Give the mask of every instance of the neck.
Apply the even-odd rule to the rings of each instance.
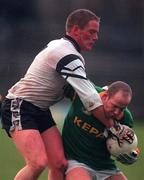
[[[79,45],[76,41],[70,34],[66,34],[64,37],[64,38],[69,40],[74,46],[79,53],[81,52],[81,49]]]

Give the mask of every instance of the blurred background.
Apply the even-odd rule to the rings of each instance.
[[[143,148],[144,102],[144,0],[28,0],[0,0],[0,94],[6,95],[9,88],[18,80],[22,77],[38,52],[42,50],[50,40],[62,37],[65,33],[65,22],[68,15],[71,11],[80,8],[86,8],[91,10],[101,18],[101,24],[98,43],[97,41],[92,52],[85,53],[83,54],[86,60],[86,69],[88,77],[97,85],[102,86],[110,84],[111,82],[119,80],[127,82],[133,88],[133,99],[129,107],[138,123],[135,129],[139,139],[141,149]],[[11,180],[24,163],[21,157],[16,150],[10,139],[5,135],[4,131],[0,130],[0,147],[1,151],[0,156],[0,179],[5,180]],[[141,179],[143,176],[143,159],[144,157],[142,152],[141,154],[141,158],[136,164],[129,168],[124,166],[121,167],[127,175],[128,179],[133,180]],[[65,99],[62,103],[52,108],[53,114],[57,121],[62,120],[68,109],[67,102]],[[41,178],[41,180],[46,179],[46,172]],[[62,123],[59,123],[61,129]]]
[[[6,94],[8,89],[21,77],[22,77],[35,56],[41,49],[43,49],[48,42],[53,39],[62,37],[65,32],[64,28],[67,15],[73,10],[79,8],[88,8],[101,17],[101,25],[100,29],[99,40],[96,44],[92,52],[85,53],[84,55],[86,59],[86,70],[89,78],[99,86],[103,86],[117,80],[121,80],[130,84],[133,90],[133,100],[130,107],[136,119],[142,120],[143,116],[144,100],[143,101],[144,89],[143,82],[144,76],[144,0],[138,0],[80,0],[76,1],[72,0],[32,0],[28,1],[22,0],[15,0],[11,1],[7,0],[0,0],[0,57],[0,93]]]

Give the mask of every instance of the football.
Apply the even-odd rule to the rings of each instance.
[[[137,149],[137,146],[138,142],[137,137],[135,133],[132,129],[127,126],[123,125],[123,134],[125,134],[125,132],[131,132],[132,136],[132,140],[133,141],[129,142],[125,140],[123,140],[123,141],[120,145],[117,138],[113,136],[107,139],[106,143],[108,151],[109,151],[112,156],[117,157],[121,154],[128,154]]]

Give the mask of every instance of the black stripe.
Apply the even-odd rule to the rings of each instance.
[[[56,69],[56,71],[60,73],[62,69],[65,69],[65,66],[71,62],[75,60],[80,59],[80,57],[76,55],[72,54],[68,55],[62,58],[58,63]]]
[[[65,73],[61,73],[61,75],[65,75],[66,77],[65,79],[69,78],[68,77],[72,77],[86,80],[88,79],[84,77],[76,74]]]
[[[84,68],[81,66],[79,66],[73,69],[69,69],[71,68],[64,67],[63,70],[74,71],[80,68]]]

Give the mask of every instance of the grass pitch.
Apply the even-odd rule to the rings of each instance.
[[[18,171],[20,169],[24,166],[24,162],[21,156],[17,151],[15,147],[10,138],[8,138],[4,130],[0,129],[0,180],[13,180],[15,175]],[[144,175],[144,162],[143,164],[144,156],[144,149],[143,151],[144,146],[144,142],[143,138],[144,134],[144,123],[135,123],[135,127],[134,129],[138,137],[139,145],[138,145],[141,151],[141,153],[139,159],[135,164],[127,166],[117,163],[119,167],[124,173],[127,176],[128,180],[141,180]],[[59,113],[56,113],[54,118],[57,119],[57,122],[60,129],[61,129],[63,122],[63,115],[61,115],[60,111],[62,112],[61,108],[58,112]],[[47,172],[46,169],[40,177],[39,180],[47,180]]]

